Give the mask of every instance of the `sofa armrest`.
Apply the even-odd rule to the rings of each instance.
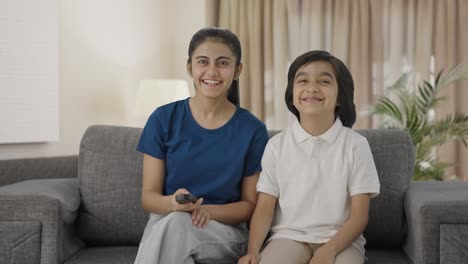
[[[3,186],[26,180],[35,179],[69,178],[77,178],[78,170],[78,156],[66,156],[52,157],[34,158],[18,159],[0,160],[0,186]]]
[[[408,227],[407,237],[403,248],[414,264],[465,263],[468,253],[468,245],[465,238],[468,237],[468,183],[438,182],[412,182],[405,198],[405,211]]]
[[[79,250],[84,244],[74,235],[73,226],[80,203],[78,179],[48,179],[46,180],[31,180],[0,187],[0,253],[0,263],[61,263]]]

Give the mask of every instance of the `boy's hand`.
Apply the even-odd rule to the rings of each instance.
[[[335,256],[337,256],[330,250],[329,250],[324,246],[323,246],[319,248],[313,256],[309,263],[310,264],[333,264],[335,260]]]
[[[248,253],[248,254],[239,259],[238,264],[258,264],[258,263],[260,259],[260,255],[258,254]]]

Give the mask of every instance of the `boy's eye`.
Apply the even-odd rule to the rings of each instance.
[[[321,84],[330,84],[332,83],[328,80],[323,80],[319,81]]]
[[[307,82],[308,81],[304,79],[300,79],[295,82],[300,83],[302,84]]]

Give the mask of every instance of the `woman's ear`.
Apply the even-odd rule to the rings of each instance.
[[[190,77],[194,77],[192,75],[192,69],[191,64],[188,60],[187,62],[187,66],[185,67],[187,67],[187,71]]]
[[[238,80],[243,68],[243,64],[241,62],[236,68],[235,74],[234,76],[234,80]]]

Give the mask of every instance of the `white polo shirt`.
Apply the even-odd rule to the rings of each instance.
[[[357,194],[370,193],[372,198],[379,194],[380,186],[375,164],[366,138],[354,131],[342,125],[338,117],[332,127],[322,135],[316,137],[309,134],[303,129],[295,117],[286,130],[271,138],[266,147],[262,160],[262,170],[257,186],[257,191],[267,193],[279,198],[272,225],[270,239],[279,238],[286,238],[311,243],[325,243],[333,236],[349,217],[350,211],[350,197]],[[361,235],[353,244],[364,254],[365,239]]]

